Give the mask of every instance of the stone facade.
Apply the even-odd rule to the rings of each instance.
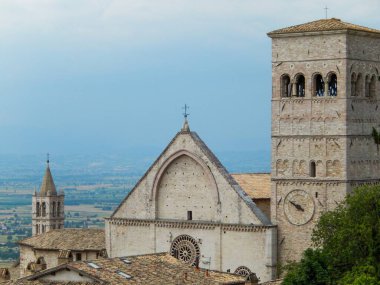
[[[317,220],[324,211],[333,209],[354,187],[362,183],[379,183],[379,170],[380,154],[371,136],[372,128],[380,125],[380,114],[378,107],[380,96],[380,33],[342,29],[330,31],[283,32],[268,33],[272,40],[272,162],[271,168],[272,178],[272,193],[271,214],[272,222],[278,225],[278,249],[280,262],[300,259],[300,255],[310,244],[311,232]],[[328,19],[326,24],[340,24],[337,19]]]
[[[113,214],[106,222],[106,241],[107,251],[110,257],[163,252],[167,252],[190,264],[198,263],[200,267],[215,270],[235,272],[247,270],[255,273],[264,281],[275,278],[276,254],[276,229],[252,200],[240,187],[196,134],[185,129],[178,134]]]

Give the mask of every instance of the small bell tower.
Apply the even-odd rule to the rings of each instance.
[[[64,226],[64,195],[63,190],[57,193],[56,189],[50,169],[49,154],[47,160],[47,165],[40,190],[38,193],[36,190],[32,197],[32,232],[33,236],[37,235],[56,229],[62,229]]]

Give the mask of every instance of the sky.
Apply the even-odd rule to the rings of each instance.
[[[328,17],[336,17],[348,22],[380,29],[380,0],[338,0],[334,1],[300,0],[109,0],[0,0],[0,154],[44,154],[109,153],[151,148],[163,149],[181,127],[183,120],[182,107],[185,103],[190,106],[189,119],[191,129],[197,132],[210,148],[217,151],[239,150],[270,151],[271,45],[266,33],[275,29],[324,18],[324,6],[328,5]]]

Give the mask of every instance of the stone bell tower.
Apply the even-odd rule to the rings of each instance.
[[[373,127],[380,131],[380,31],[343,22],[337,18],[325,19],[273,31],[268,34],[272,41],[272,161],[271,167],[272,179],[272,222],[278,225],[278,247],[279,261],[283,264],[287,261],[299,259],[302,252],[311,245],[310,239],[313,227],[322,213],[335,207],[355,187],[364,183],[378,183],[380,179],[380,154],[371,135]]]
[[[33,236],[47,232],[54,229],[60,229],[64,227],[64,195],[63,190],[57,193],[56,189],[50,169],[49,162],[48,158],[46,170],[43,179],[40,191],[33,194],[32,199],[32,232]]]

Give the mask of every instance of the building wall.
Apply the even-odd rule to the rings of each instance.
[[[25,276],[30,275],[34,272],[28,271],[27,267],[30,262],[37,262],[38,258],[43,257],[46,264],[46,269],[51,268],[62,264],[58,258],[59,254],[59,250],[50,250],[34,249],[33,247],[22,245],[19,246],[20,252],[20,278]],[[72,251],[73,261],[76,261],[76,254],[79,253],[81,254],[81,260],[92,260],[97,259],[97,255],[98,251]],[[70,260],[68,259],[62,263],[66,263]]]
[[[107,222],[108,230],[112,234],[109,239],[110,247],[109,253],[111,257],[137,255],[142,254],[166,252],[170,252],[171,246],[174,239],[181,235],[188,235],[195,239],[200,249],[200,261],[199,266],[207,269],[233,272],[240,266],[245,266],[255,273],[264,281],[270,280],[275,277],[274,264],[272,257],[275,253],[276,245],[271,243],[270,240],[276,231],[272,232],[273,228],[267,227],[262,227],[252,228],[241,226],[223,226],[219,224],[199,223],[163,222],[153,221],[149,222],[143,221],[130,221]]]
[[[268,240],[267,233],[275,234],[276,229],[271,227],[269,219],[252,201],[248,196],[241,197],[237,191],[242,191],[239,186],[232,186],[220,170],[219,165],[210,159],[189,133],[179,133],[169,147],[122,203],[110,219],[106,220],[106,241],[107,251],[110,257],[162,252],[167,252],[175,238],[181,235],[189,235],[195,239],[200,248],[201,255],[200,266],[207,268],[224,271],[229,270],[234,271],[238,266],[245,265],[260,276],[262,280],[270,280],[275,275],[275,261],[270,257],[275,256],[276,249]],[[187,220],[187,211],[192,211],[192,220]],[[268,263],[262,262],[268,256]],[[247,250],[240,250],[243,246]],[[206,260],[210,260],[209,265]]]
[[[343,33],[325,32],[313,35],[307,34],[294,36],[286,35],[272,38],[272,137],[272,200],[271,209],[272,221],[278,225],[278,245],[279,259],[281,263],[292,260],[298,260],[303,250],[311,245],[310,238],[313,227],[322,213],[335,207],[355,185],[362,183],[376,183],[379,179],[380,156],[371,136],[372,127],[378,127],[380,117],[377,107],[380,96],[380,84],[378,74],[380,67],[379,55],[380,45],[379,38]],[[351,76],[353,72],[376,75],[376,94],[372,97],[365,97],[364,86],[360,96],[351,96]],[[305,75],[305,97],[281,97],[283,87],[280,80],[283,75],[289,75],[294,89],[298,74]],[[313,78],[316,73],[321,74],[325,83],[329,81],[329,76],[333,73],[337,75],[338,96],[315,96],[315,83]],[[292,222],[290,211],[298,212],[288,199],[296,193],[303,193],[304,199],[297,195],[296,199],[308,201],[311,217],[306,223]],[[316,176],[311,178],[311,162],[316,163]]]

